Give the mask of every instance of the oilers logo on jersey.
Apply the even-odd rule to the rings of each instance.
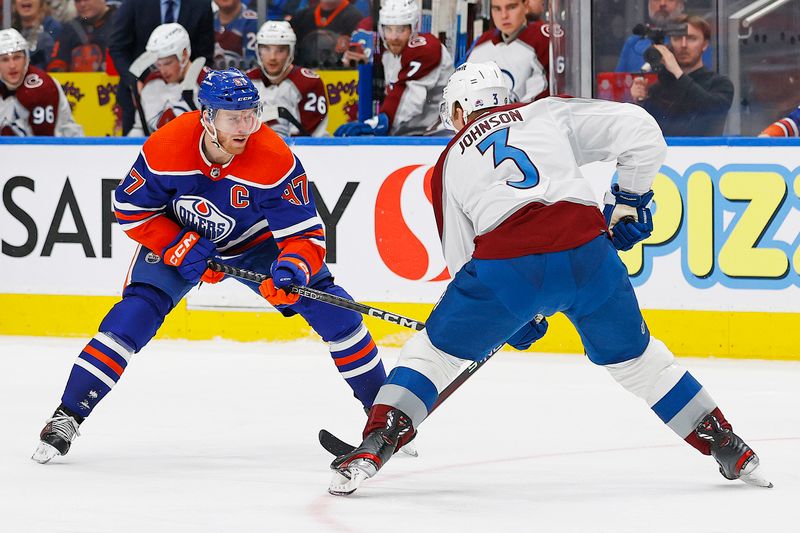
[[[201,197],[193,196],[182,196],[174,201],[173,207],[175,215],[183,227],[190,227],[206,238],[214,242],[219,242],[231,234],[235,225],[235,220],[225,214],[209,200]]]

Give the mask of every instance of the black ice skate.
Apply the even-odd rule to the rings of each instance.
[[[66,455],[70,448],[72,441],[80,434],[78,429],[82,419],[80,421],[68,413],[60,406],[55,412],[51,418],[46,421],[46,424],[40,434],[40,442],[31,459],[41,464],[45,464],[58,455]]]
[[[738,479],[748,484],[769,488],[773,487],[772,483],[763,478],[759,470],[759,458],[751,448],[738,436],[730,430],[722,427],[715,416],[708,414],[695,429],[696,434],[701,438],[709,442],[712,455],[719,465],[719,471],[726,479],[733,480]]]
[[[342,496],[352,494],[359,486],[363,480],[374,476],[397,449],[403,437],[413,430],[411,419],[398,409],[392,409],[387,412],[385,427],[372,431],[356,449],[349,453],[338,457],[331,463],[331,468],[335,471],[329,487],[329,493]]]

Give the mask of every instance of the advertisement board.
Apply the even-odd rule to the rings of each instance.
[[[643,308],[679,318],[681,312],[708,312],[731,323],[731,313],[756,313],[765,321],[800,313],[800,144],[772,145],[742,142],[711,146],[673,145],[655,182],[654,231],[651,238],[622,255]],[[434,163],[443,148],[444,140],[300,140],[293,147],[307,170],[328,240],[328,262],[337,279],[358,301],[430,305],[436,302],[451,277],[444,264],[431,207],[430,179]],[[2,203],[0,210],[0,271],[0,294],[119,296],[134,246],[115,223],[110,194],[138,153],[138,142],[83,144],[79,141],[72,144],[0,144]],[[229,281],[192,291],[186,301],[190,309],[265,310],[263,299]],[[596,191],[598,203],[614,177],[614,163],[595,163],[582,169]],[[73,272],[66,280],[55,272]]]

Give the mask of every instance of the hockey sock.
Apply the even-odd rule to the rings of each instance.
[[[62,404],[72,411],[83,417],[87,417],[100,400],[112,389],[119,379],[127,366],[133,351],[120,343],[105,333],[99,332],[95,337],[91,339],[79,355],[72,368],[62,399]]]
[[[683,367],[677,363],[673,355],[661,341],[652,337],[643,355],[631,360],[605,366],[613,377],[630,392],[646,401],[655,414],[671,429],[688,443],[706,455],[710,455],[710,444],[697,437],[694,430],[707,414],[713,413],[724,427],[730,429],[730,425],[726,420],[710,395],[696,379]]]
[[[405,413],[416,428],[428,416],[440,393],[457,375],[466,361],[449,354],[435,347],[429,338],[427,330],[422,330],[413,336],[403,347],[397,365],[390,373],[376,398],[375,403],[391,406]]]
[[[95,407],[115,385],[122,375],[134,353],[139,351],[155,334],[165,316],[172,309],[172,302],[165,293],[149,285],[134,284],[127,287],[123,293],[123,299],[112,308],[101,323],[99,333],[93,337],[79,355],[73,366],[62,397],[62,404],[73,412],[83,417],[87,417]]]
[[[367,409],[372,405],[379,390],[387,377],[375,343],[365,325],[361,322],[357,329],[340,340],[334,341],[329,343],[330,352],[336,366],[341,375],[352,389],[355,395]]]

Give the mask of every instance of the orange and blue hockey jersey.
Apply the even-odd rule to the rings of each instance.
[[[183,114],[155,132],[145,143],[131,170],[116,189],[114,205],[118,222],[127,235],[158,255],[172,242],[183,228],[191,228],[214,243],[222,257],[236,256],[269,239],[274,239],[281,253],[300,257],[306,262],[312,275],[323,266],[325,247],[323,224],[317,213],[304,168],[299,160],[278,135],[263,125],[249,138],[245,151],[223,165],[210,163],[202,151],[203,128],[200,122],[199,111]]]

